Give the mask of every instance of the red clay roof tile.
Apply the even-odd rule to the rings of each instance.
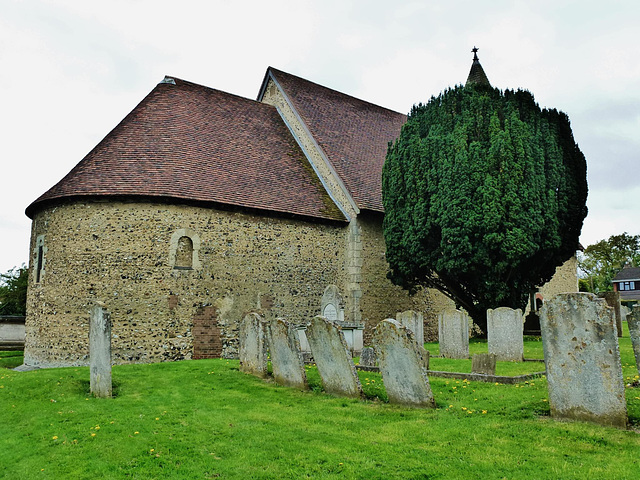
[[[359,208],[383,212],[381,186],[382,167],[386,156],[388,143],[398,137],[402,126],[406,121],[406,116],[399,113],[344,94],[301,78],[270,67],[270,71],[286,93],[294,107],[346,186]]]
[[[50,203],[70,198],[124,196],[160,198],[191,202],[209,202],[330,220],[346,220],[329,197],[274,107],[175,78],[175,84],[161,83],[65,177],[28,207],[26,212],[31,218],[37,210]]]

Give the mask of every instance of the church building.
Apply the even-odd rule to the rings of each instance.
[[[321,298],[328,287],[337,288],[342,300],[340,319],[346,328],[364,328],[365,345],[375,324],[404,310],[415,309],[425,316],[425,332],[434,332],[437,313],[452,303],[438,292],[424,291],[412,297],[388,280],[382,224],[381,173],[388,145],[398,136],[406,116],[273,68],[268,68],[255,101],[172,77],[165,77],[105,138],[60,181],[27,207],[26,213],[32,220],[26,328],[25,364],[44,367],[88,364],[89,309],[98,301],[111,313],[114,363],[171,361],[190,358],[237,357],[237,327],[249,311],[302,324],[320,313]],[[559,268],[552,291],[577,290],[575,264]]]

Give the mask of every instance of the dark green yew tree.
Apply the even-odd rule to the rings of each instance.
[[[485,330],[487,308],[507,307],[524,309],[530,290],[550,280],[556,268],[576,253],[582,224],[587,212],[586,160],[573,139],[568,116],[556,110],[541,110],[528,91],[501,91],[487,86],[469,85],[447,90],[427,103],[414,106],[397,140],[389,148],[383,170],[384,233],[390,267],[389,277],[394,283],[412,291],[420,287],[436,288],[467,310],[477,324]]]

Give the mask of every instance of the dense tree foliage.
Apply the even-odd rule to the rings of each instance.
[[[27,287],[28,273],[28,269],[24,266],[20,268],[14,268],[5,273],[0,273],[0,315],[26,315],[26,309]]]
[[[485,309],[503,306],[524,308],[530,290],[550,280],[558,266],[575,254],[582,225],[587,212],[586,160],[574,141],[568,116],[556,110],[541,110],[530,93],[470,85],[449,89],[425,104],[414,106],[396,142],[390,145],[383,171],[384,232],[390,269],[389,278],[395,283],[414,292],[420,286],[436,288],[464,307],[482,328],[486,323]]]
[[[581,289],[595,293],[602,291],[609,291],[613,290],[612,280],[619,271],[625,266],[640,267],[640,235],[630,235],[625,232],[623,234],[610,236],[607,240],[602,240],[592,245],[587,246],[579,256],[579,267],[584,277],[581,281]]]

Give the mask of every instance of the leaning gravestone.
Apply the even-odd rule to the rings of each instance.
[[[634,305],[632,312],[627,318],[629,331],[632,345],[634,353],[636,364],[637,369],[640,375],[640,305]]]
[[[267,323],[267,333],[269,350],[271,357],[272,367],[274,380],[279,384],[304,390],[308,388],[307,380],[302,355],[300,349],[297,331],[290,323],[280,318],[276,318]]]
[[[103,304],[99,303],[92,307],[90,314],[89,348],[90,352],[90,391],[95,397],[112,397],[112,376],[111,353],[111,324],[110,315],[104,308]]]
[[[257,313],[251,313],[246,315],[241,323],[239,333],[239,350],[240,370],[247,373],[263,378],[267,377],[267,361],[266,326],[262,318]]]
[[[349,349],[339,326],[323,317],[315,316],[307,326],[307,336],[315,362],[325,390],[328,393],[351,397],[362,397],[361,385]]]
[[[498,361],[522,361],[524,348],[523,339],[523,318],[521,309],[513,309],[505,307],[501,307],[494,310],[490,309],[487,310],[487,340],[489,353],[495,354]]]
[[[435,403],[427,375],[427,354],[423,347],[418,345],[411,331],[394,319],[386,319],[379,323],[374,330],[373,341],[381,373],[389,402],[409,406],[435,408]]]
[[[557,295],[543,305],[541,312],[541,327],[549,393],[549,401],[552,417],[594,422],[600,424],[624,427],[627,422],[626,402],[613,308],[607,307],[605,302],[588,293],[566,293]]]
[[[396,315],[396,320],[410,330],[411,330],[418,345],[424,347],[424,323],[423,316],[421,313],[410,310],[403,312],[398,312]]]
[[[486,354],[482,353],[483,354],[474,354],[472,357],[472,373],[482,374],[487,375],[495,375],[496,369],[496,355],[490,353]]]
[[[467,313],[453,308],[449,308],[438,314],[438,332],[440,355],[446,358],[459,359],[465,359],[469,358],[469,318]]]

